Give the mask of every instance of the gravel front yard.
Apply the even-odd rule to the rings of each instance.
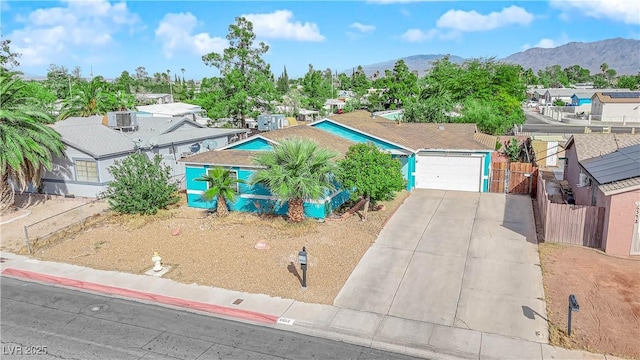
[[[551,343],[571,348],[578,348],[640,360],[640,260],[636,259],[611,257],[597,250],[574,246],[547,243],[539,245],[549,319],[551,323]],[[568,296],[575,293],[580,306],[579,312],[573,313],[571,338],[566,336],[567,326]]]
[[[165,265],[171,266],[171,271],[163,277],[186,283],[194,283],[252,293],[258,293],[316,303],[331,304],[362,256],[374,241],[386,221],[409,194],[403,190],[394,200],[384,203],[385,210],[369,212],[368,221],[362,222],[357,214],[341,221],[328,221],[321,223],[311,219],[301,224],[291,224],[279,217],[266,218],[244,213],[232,213],[226,218],[210,217],[206,211],[186,207],[184,200],[175,208],[150,217],[106,215],[105,219],[77,234],[37,250],[35,258],[75,264],[103,270],[113,270],[141,274],[152,268],[151,258],[154,250],[158,250]],[[309,259],[307,290],[302,290],[299,278],[302,274],[297,261],[297,253],[305,245]],[[256,249],[255,244],[264,240],[270,249]]]

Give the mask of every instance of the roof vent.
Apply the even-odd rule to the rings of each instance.
[[[438,130],[443,131],[445,129],[444,126],[440,125],[438,128]]]

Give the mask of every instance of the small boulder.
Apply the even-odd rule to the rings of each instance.
[[[266,250],[270,248],[268,244],[265,241],[261,240],[255,244],[254,248],[260,250]]]
[[[175,228],[171,231],[171,233],[173,236],[177,236],[181,234],[182,233],[182,229],[179,227]]]

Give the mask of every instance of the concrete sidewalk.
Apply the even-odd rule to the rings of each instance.
[[[436,359],[618,359],[614,357],[578,351],[571,351],[544,344],[442,325],[326,305],[304,303],[289,299],[277,298],[259,294],[251,294],[191,284],[184,284],[158,277],[98,270],[61,263],[46,262],[8,253],[2,252],[0,264],[2,275],[120,297],[202,313],[212,314],[219,317],[266,326],[415,356]]]

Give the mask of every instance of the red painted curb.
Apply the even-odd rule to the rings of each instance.
[[[2,271],[2,275],[41,282],[50,283],[67,287],[75,288],[112,295],[120,296],[130,298],[151,301],[163,304],[207,312],[224,316],[237,318],[250,321],[273,324],[277,322],[278,318],[277,316],[216,305],[182,299],[161,295],[93,283],[77,280],[59,277],[28,271],[9,268]]]

